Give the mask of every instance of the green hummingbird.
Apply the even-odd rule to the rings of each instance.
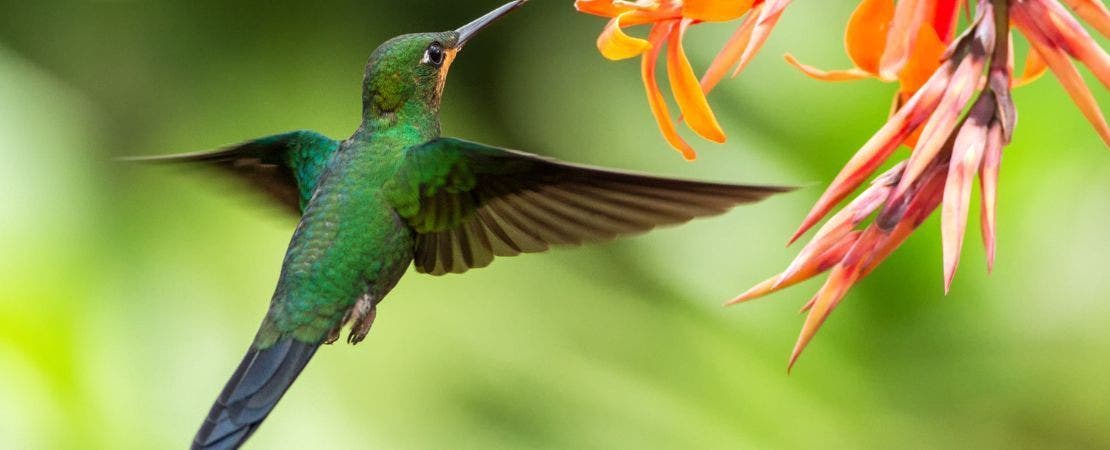
[[[198,163],[220,168],[245,179],[300,216],[269,309],[251,346],[210,410],[191,446],[195,449],[236,449],[254,433],[322,344],[334,343],[349,323],[348,343],[362,342],[373,323],[379,303],[412,264],[418,272],[440,275],[488,266],[495,257],[544,251],[551,245],[572,245],[606,240],[725,211],[737,205],[756,201],[791,188],[687,181],[569,164],[530,154],[440,136],[440,103],[448,70],[457,53],[477,32],[527,1],[515,0],[454,31],[400,35],[382,44],[370,55],[363,81],[363,118],[360,128],[341,142],[311,131],[298,131],[261,138],[213,152],[141,159],[148,161]]]

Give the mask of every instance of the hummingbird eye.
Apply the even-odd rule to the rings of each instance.
[[[445,53],[443,46],[438,42],[433,42],[426,50],[422,59],[421,63],[431,65],[435,67],[439,67],[444,63]]]

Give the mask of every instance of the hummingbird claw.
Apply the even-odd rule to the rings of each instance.
[[[330,329],[329,333],[323,342],[323,344],[327,345],[331,345],[335,343],[339,338],[341,325]]]
[[[348,313],[354,317],[354,321],[348,337],[348,343],[353,345],[361,342],[367,335],[373,323],[376,316],[376,305],[372,297],[368,295],[364,295],[354,304]]]
[[[354,307],[347,310],[340,322],[335,325],[329,332],[329,333],[322,344],[329,345],[334,344],[339,338],[342,328],[351,321]]]

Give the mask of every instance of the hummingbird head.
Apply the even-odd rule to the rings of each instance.
[[[398,114],[425,112],[437,114],[448,71],[456,55],[474,35],[504,15],[524,4],[528,0],[514,0],[455,30],[443,32],[408,34],[395,37],[382,44],[371,54],[365,72],[363,90],[364,119],[395,121]]]

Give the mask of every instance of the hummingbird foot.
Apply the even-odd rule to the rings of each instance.
[[[338,341],[342,328],[351,321],[353,310],[354,312],[354,306],[345,313],[341,321],[329,331],[329,333],[323,342],[326,345],[330,345]]]
[[[376,316],[376,303],[370,295],[364,295],[354,304],[348,314],[354,317],[354,323],[352,326],[347,341],[352,345],[357,344],[364,340],[370,329]]]

